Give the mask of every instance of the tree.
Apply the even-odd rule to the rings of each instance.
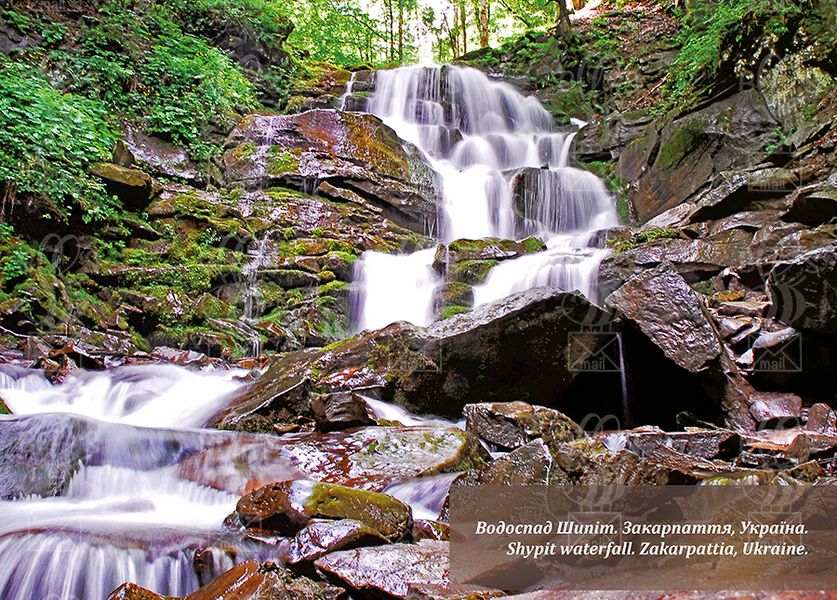
[[[477,24],[479,31],[480,48],[486,48],[489,44],[490,0],[475,0],[474,2]]]
[[[557,29],[564,41],[569,42],[572,36],[572,32],[566,0],[552,0],[558,4],[557,17],[558,15]]]

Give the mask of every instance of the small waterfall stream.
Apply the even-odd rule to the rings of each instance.
[[[564,290],[578,290],[595,300],[598,266],[607,251],[595,248],[594,232],[619,224],[614,203],[602,181],[591,173],[568,166],[569,154],[575,131],[558,131],[549,112],[533,97],[524,97],[507,84],[495,82],[476,69],[447,66],[409,67],[378,72],[368,108],[406,140],[420,147],[442,180],[439,214],[439,241],[496,237],[511,239],[537,235],[547,243],[546,251],[502,263],[493,269],[486,281],[475,289],[476,305],[497,300],[518,291],[548,284]],[[374,252],[364,253],[356,268],[356,284],[360,288],[357,329],[382,327],[398,319],[424,325],[431,323],[433,290],[440,280],[432,270],[433,250],[425,250],[410,255],[384,256]]]
[[[110,591],[127,580],[167,595],[186,595],[239,562],[252,559],[273,560],[270,549],[231,536],[222,525],[243,492],[273,481],[318,477],[318,454],[298,438],[198,429],[225,404],[227,395],[243,385],[237,378],[246,371],[198,372],[170,365],[128,366],[101,372],[77,371],[62,384],[53,386],[40,372],[0,367],[0,395],[15,414],[0,417],[0,499],[3,520],[0,524],[0,599],[104,600]],[[436,518],[455,473],[419,479],[393,480],[384,490],[412,504],[417,518]],[[398,407],[368,398],[373,414],[412,427],[451,427],[452,423],[439,419],[413,416]]]

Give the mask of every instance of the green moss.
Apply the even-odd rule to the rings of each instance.
[[[453,305],[444,308],[440,313],[439,318],[443,320],[459,314],[470,312],[471,308],[466,306],[457,305]]]
[[[608,245],[617,253],[621,253],[629,251],[645,244],[651,244],[658,241],[666,239],[675,239],[680,237],[680,233],[677,229],[669,228],[661,228],[657,227],[634,232],[630,238],[626,240],[613,239],[608,241]]]
[[[483,283],[487,277],[491,268],[500,263],[496,260],[466,260],[457,263],[451,267],[449,278],[453,281],[461,282],[473,285],[477,285]]]
[[[342,295],[350,289],[350,284],[346,282],[337,280],[334,280],[318,287],[318,294],[322,296],[329,296]]]
[[[704,119],[692,118],[675,126],[674,130],[666,141],[661,145],[656,162],[661,168],[671,169],[676,167],[698,147],[706,129],[706,123]]]
[[[532,236],[521,241],[520,244],[523,249],[525,253],[533,253],[542,251],[546,249],[546,246],[542,240],[536,237]]]
[[[287,173],[295,173],[299,171],[299,157],[279,146],[271,146],[268,153],[268,170],[270,174],[277,175]]]

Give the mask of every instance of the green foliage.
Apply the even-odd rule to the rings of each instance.
[[[295,26],[294,30],[289,39],[289,45],[310,59],[329,62],[339,65],[383,64],[387,61],[385,45],[386,36],[380,22],[373,19],[350,0],[294,0],[283,4]]]
[[[105,5],[90,26],[79,34],[81,50],[54,50],[49,55],[50,61],[62,70],[64,87],[77,93],[99,98],[109,110],[142,122],[147,130],[187,146],[194,160],[207,160],[218,148],[206,140],[214,130],[222,131],[232,126],[238,115],[256,107],[254,87],[225,53],[197,37],[184,33],[174,20],[172,11],[163,4],[153,6],[147,14],[138,14],[115,2]]]
[[[51,85],[44,75],[25,65],[0,58],[0,180],[6,188],[7,197],[13,199],[16,194],[31,194],[52,202],[56,215],[65,218],[77,207],[81,207],[85,220],[113,219],[118,209],[116,202],[106,194],[103,185],[86,173],[88,164],[107,159],[116,140],[116,134],[106,118],[106,111],[102,103],[73,94],[63,93]]]
[[[669,73],[668,89],[670,93],[669,106],[682,105],[694,100],[700,92],[700,86],[712,82],[725,62],[730,60],[739,44],[753,31],[763,32],[776,38],[788,31],[791,18],[801,12],[799,3],[789,0],[695,0],[680,36],[681,50]],[[742,57],[745,61],[755,58],[751,55]]]

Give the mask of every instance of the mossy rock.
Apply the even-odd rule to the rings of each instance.
[[[466,306],[453,305],[445,308],[440,312],[438,318],[441,320],[447,319],[456,315],[466,313],[470,311],[472,307]]]
[[[496,260],[468,260],[454,264],[448,273],[448,277],[451,281],[464,283],[472,285],[478,285],[483,283],[488,276],[490,270],[500,262]]]
[[[0,414],[12,414],[11,410],[8,407],[2,397],[0,397]]]
[[[360,522],[372,529],[388,540],[395,541],[404,537],[412,525],[412,516],[410,507],[399,500],[385,494],[332,484],[305,480],[297,480],[277,483],[262,487],[241,498],[235,508],[239,519],[245,526],[262,528],[285,535],[293,535],[307,525],[311,519],[352,519]]]
[[[472,286],[468,284],[460,282],[448,282],[440,285],[434,292],[434,311],[438,314],[449,307],[454,306],[471,307],[474,302],[474,291]]]

